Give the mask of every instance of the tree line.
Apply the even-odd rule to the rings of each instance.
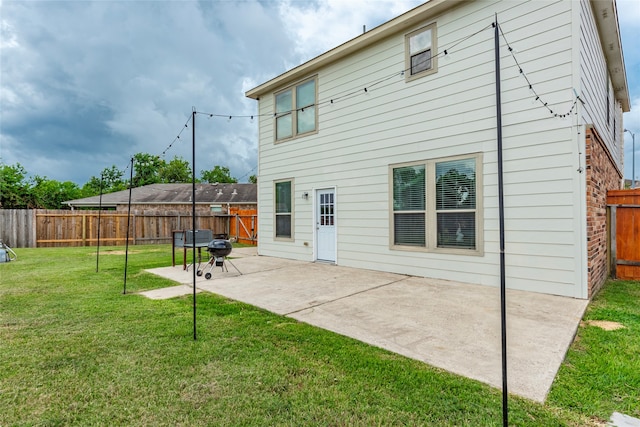
[[[113,166],[103,169],[99,176],[93,176],[82,186],[70,181],[61,182],[36,175],[28,179],[28,173],[21,164],[17,163],[13,165],[0,165],[0,207],[8,209],[66,209],[65,201],[88,197],[129,189],[130,171],[125,177],[125,171]],[[145,153],[139,153],[133,156],[134,164],[132,186],[137,187],[157,183],[192,183],[192,172],[189,162],[180,157],[176,156],[170,161],[166,161],[158,156]],[[216,165],[212,170],[201,170],[200,177],[196,182],[209,183],[238,183],[237,179],[231,176],[228,167]],[[251,183],[257,183],[257,176],[253,175],[248,178]]]

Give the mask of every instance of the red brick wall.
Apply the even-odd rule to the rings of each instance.
[[[586,131],[586,181],[587,193],[586,197],[587,207],[587,236],[588,276],[588,295],[590,299],[599,291],[609,274],[607,244],[608,240],[607,223],[607,191],[622,188],[622,177],[613,160],[610,156],[596,130],[592,128]]]

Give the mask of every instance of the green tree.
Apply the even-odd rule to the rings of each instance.
[[[248,182],[253,184],[257,184],[257,176],[255,175],[250,175],[248,179]]]
[[[237,183],[237,179],[232,177],[231,177],[229,168],[221,166],[216,165],[213,170],[201,170],[201,181],[209,183]]]
[[[25,181],[26,173],[25,169],[18,162],[14,165],[0,165],[0,207],[8,209],[19,209],[27,207],[29,192],[29,183]]]
[[[192,181],[192,174],[189,162],[183,159],[182,157],[175,156],[170,162],[164,162],[164,164],[160,166],[159,173],[160,182],[165,183],[187,183]]]
[[[133,186],[138,187],[161,182],[160,171],[165,163],[159,156],[146,153],[138,153],[133,156],[134,162],[134,167]]]
[[[51,180],[46,177],[35,176],[31,181],[28,206],[30,208],[53,209],[63,209],[69,207],[63,204],[64,201],[76,199],[82,197],[82,191],[77,184],[69,181],[61,182],[55,180]]]
[[[124,171],[119,170],[114,164],[109,168],[104,168],[99,177],[92,176],[87,183],[84,184],[82,188],[82,197],[88,197],[100,194],[101,190],[103,194],[128,189],[128,183],[123,178]]]

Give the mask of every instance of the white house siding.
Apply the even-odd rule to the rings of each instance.
[[[319,106],[318,133],[274,145],[273,95],[260,96],[260,125],[259,166],[260,254],[312,261],[314,257],[313,191],[335,186],[337,194],[337,262],[341,265],[495,286],[499,284],[499,246],[494,55],[493,28],[488,28],[451,49],[452,60],[438,59],[438,73],[407,83],[399,73],[404,67],[404,33],[394,35],[373,46],[318,70],[318,102],[337,101]],[[579,162],[575,119],[558,120],[539,104],[532,104],[534,98],[501,39],[505,224],[507,285],[511,288],[578,297],[585,297],[584,261],[579,243],[584,242],[583,220],[576,214],[574,189],[584,187],[577,169]],[[389,165],[473,153],[482,153],[483,167],[484,246],[482,256],[460,255],[390,249],[390,216]],[[492,23],[497,12],[500,24],[518,59],[538,94],[558,113],[567,113],[573,104],[574,70],[572,66],[572,0],[522,2],[506,1],[472,1],[425,22],[437,22],[437,44],[440,52]],[[294,180],[294,241],[276,241],[273,237],[273,181],[288,178]],[[395,73],[394,77],[364,91],[363,87]],[[337,98],[354,90],[359,92],[346,100]],[[301,196],[306,191],[311,196],[306,201]]]
[[[607,67],[591,3],[589,0],[580,0],[581,11],[580,46],[580,78],[581,98],[586,102],[582,111],[582,123],[593,126],[601,137],[615,162],[618,169],[623,171],[622,111],[621,106],[615,99],[611,80],[607,71]],[[607,103],[609,104],[610,112],[609,120],[607,120]],[[607,98],[607,87],[609,87],[609,93]]]

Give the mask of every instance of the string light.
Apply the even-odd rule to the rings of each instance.
[[[503,39],[507,46],[509,52],[519,70],[519,74],[524,78],[528,86],[529,90],[535,97],[531,103],[535,104],[539,101],[548,111],[553,117],[563,119],[573,113],[578,101],[584,104],[584,101],[582,100],[574,89],[575,98],[569,111],[563,115],[556,112],[542,99],[535,89],[532,83],[529,79],[515,55],[516,51],[509,43],[500,25],[497,26]],[[495,22],[491,25],[495,28]]]
[[[178,134],[168,146],[162,151],[161,156],[164,157],[167,152],[171,149],[176,141],[180,140],[180,136],[185,129],[188,129],[188,125],[192,117],[190,114],[189,117],[184,125]]]
[[[360,89],[348,89],[342,92],[336,94],[326,101],[319,101],[305,108],[314,107],[319,107],[325,105],[332,105],[339,101],[344,101],[356,96],[363,94],[370,94],[373,88],[382,88],[387,86],[382,84],[400,76],[405,76],[407,72],[411,72],[411,68],[407,68],[393,73],[367,84]],[[430,55],[429,57],[425,58],[418,64],[414,64],[414,66],[422,63],[430,62],[437,57],[442,56],[448,59],[451,55],[451,51],[462,43],[474,37],[494,25],[494,22],[463,38],[439,53]],[[210,117],[221,117],[225,118],[229,121],[233,118],[248,118],[252,120],[255,117],[276,117],[280,114],[285,114],[297,111],[304,112],[304,108],[298,108],[293,110],[253,115],[227,115],[210,113],[196,112],[196,114],[206,114]]]
[[[397,76],[404,77],[407,72],[411,73],[411,68],[404,69],[371,82],[360,89],[348,89],[333,95],[330,99],[318,102],[309,106],[293,110],[261,114],[247,115],[234,115],[209,113],[194,111],[195,114],[207,115],[209,119],[215,117],[226,118],[229,123],[234,118],[249,118],[252,124],[255,117],[270,117],[277,118],[279,114],[287,114],[296,111],[304,112],[304,108],[317,107],[324,105],[333,105],[339,101],[343,101],[362,94],[369,95],[374,87],[378,89],[397,83]],[[563,119],[573,114],[579,100],[584,106],[584,102],[574,90],[575,98],[570,110],[566,113],[562,114],[553,111],[549,105],[539,95],[515,56],[516,50],[509,43],[500,25],[497,26],[517,67],[520,75],[522,75],[526,82],[529,90],[532,94],[532,104],[540,102],[543,107],[546,108],[553,117]],[[461,39],[440,52],[423,59],[423,62],[430,62],[435,58],[440,56],[444,57],[447,61],[451,60],[451,53],[456,47],[479,34],[489,28],[496,28],[495,21],[490,24],[475,32]],[[189,118],[180,132],[174,139],[165,149],[162,153],[163,157],[168,150],[172,148],[176,141],[180,140],[181,132],[188,128],[192,115],[189,115]]]

